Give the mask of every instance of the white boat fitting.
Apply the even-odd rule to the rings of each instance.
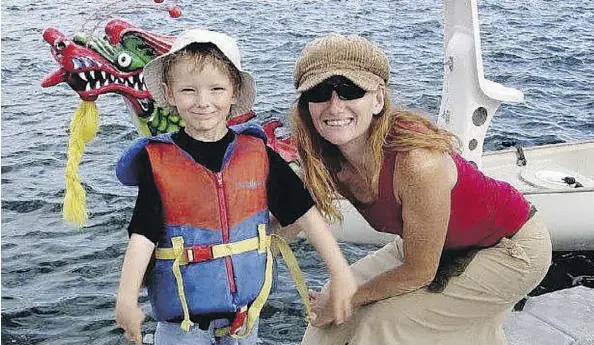
[[[531,147],[523,149],[519,148],[487,153],[483,157],[483,171],[488,175],[508,182],[522,192],[529,201],[535,205],[546,224],[551,236],[553,249],[558,251],[581,250],[594,250],[594,140]]]
[[[441,104],[437,124],[455,132],[461,142],[462,156],[474,163],[488,176],[508,182],[524,194],[529,201],[534,204],[543,218],[550,232],[554,251],[574,250],[594,250],[594,140],[525,148],[519,147],[493,152],[483,153],[483,142],[496,110],[502,102],[521,102],[525,99],[522,92],[485,79],[482,60],[476,0],[445,0],[444,29],[444,83]],[[342,224],[334,224],[331,229],[339,241],[382,245],[392,240],[394,235],[374,231],[347,200],[340,200],[339,204],[345,218]]]

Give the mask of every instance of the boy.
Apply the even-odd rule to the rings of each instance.
[[[176,38],[170,51],[147,64],[144,75],[147,87],[158,105],[172,107],[187,125],[177,133],[139,139],[124,153],[117,166],[118,179],[127,185],[139,185],[139,192],[129,231],[131,236],[124,261],[116,308],[116,319],[129,340],[141,344],[140,326],[144,316],[137,303],[138,292],[155,248],[155,265],[148,271],[146,283],[153,311],[158,322],[154,344],[209,344],[216,335],[218,344],[234,344],[238,336],[245,337],[239,344],[255,344],[257,336],[257,317],[270,289],[270,273],[272,261],[269,246],[269,211],[285,226],[296,222],[305,232],[328,266],[332,276],[331,291],[336,319],[343,320],[350,316],[350,300],[356,286],[348,265],[305,187],[280,156],[265,145],[263,132],[256,126],[244,125],[228,128],[227,119],[247,112],[253,107],[255,91],[253,77],[241,69],[239,49],[231,37],[217,32],[195,29],[186,31]]]

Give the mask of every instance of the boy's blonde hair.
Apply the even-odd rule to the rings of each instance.
[[[171,77],[170,72],[173,65],[182,62],[189,62],[188,69],[189,72],[198,71],[202,71],[205,66],[209,65],[214,67],[227,74],[232,83],[233,87],[234,95],[238,96],[242,81],[240,73],[230,60],[214,45],[209,43],[194,43],[182,50],[165,57],[163,61],[163,75],[162,79],[167,85],[171,85]]]

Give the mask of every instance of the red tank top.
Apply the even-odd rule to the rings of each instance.
[[[522,194],[506,182],[496,180],[486,176],[458,154],[453,153],[452,157],[457,168],[458,176],[457,182],[451,192],[451,213],[444,248],[458,248],[472,246],[488,247],[495,244],[502,238],[516,233],[528,219],[530,206]],[[359,203],[351,197],[353,204],[375,230],[402,235],[403,230],[402,207],[394,196],[393,179],[396,154],[392,154],[385,157],[380,173],[378,198],[375,203],[368,205]]]

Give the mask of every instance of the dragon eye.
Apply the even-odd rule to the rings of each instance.
[[[120,66],[124,68],[129,67],[132,62],[132,57],[127,53],[123,52],[118,56],[117,61]]]
[[[57,40],[54,45],[54,47],[58,50],[60,50],[65,49],[69,42],[66,42],[62,40]]]

